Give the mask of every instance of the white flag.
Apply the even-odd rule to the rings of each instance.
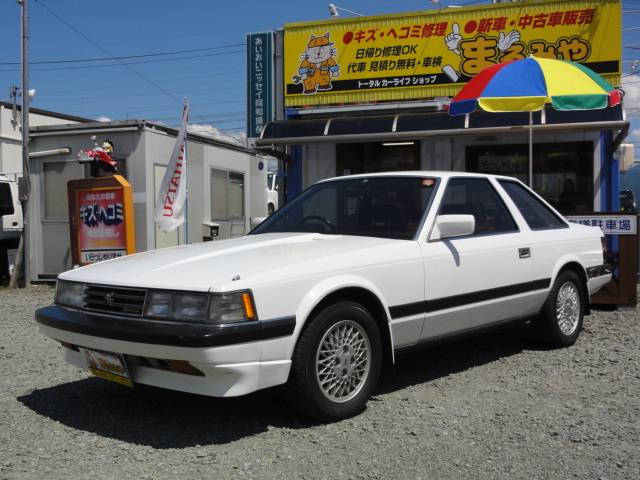
[[[160,188],[156,202],[155,213],[155,221],[165,233],[169,232],[174,230],[184,223],[185,219],[187,180],[186,142],[189,106],[189,102],[186,98],[183,109],[182,122],[171,157]]]

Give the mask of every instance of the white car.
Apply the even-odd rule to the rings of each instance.
[[[612,278],[603,263],[603,234],[599,229],[570,223],[526,186],[513,178],[453,172],[405,172],[342,177],[316,183],[244,237],[146,252],[66,272],[59,276],[55,305],[38,310],[35,316],[43,333],[63,344],[68,362],[124,384],[140,383],[212,396],[235,396],[286,383],[289,397],[304,413],[320,419],[340,419],[361,412],[376,386],[381,367],[403,349],[512,322],[532,319],[548,344],[565,347],[576,342],[592,294]]]

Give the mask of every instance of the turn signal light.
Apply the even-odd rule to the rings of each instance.
[[[245,317],[249,320],[254,320],[255,318],[255,314],[252,301],[250,294],[246,292],[242,294],[243,309],[244,307]]]

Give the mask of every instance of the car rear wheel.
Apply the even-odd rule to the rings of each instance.
[[[365,307],[355,302],[343,301],[326,308],[314,317],[301,335],[294,353],[292,370],[288,384],[288,395],[293,404],[301,413],[323,421],[346,418],[361,412],[375,387],[380,373],[382,356],[381,337],[375,321]]]
[[[542,340],[547,344],[554,347],[566,347],[574,344],[580,333],[584,317],[583,304],[583,288],[579,277],[574,271],[564,271],[559,274],[540,313],[537,323]]]

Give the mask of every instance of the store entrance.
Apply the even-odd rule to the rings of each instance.
[[[562,213],[567,215],[593,212],[593,187],[594,183],[593,172],[593,159],[594,151],[593,142],[579,142],[533,144],[533,189],[546,200]],[[518,145],[468,146],[466,150],[466,171],[510,176],[515,177],[528,185],[528,144]]]
[[[337,176],[367,173],[399,171],[420,170],[420,151],[418,142],[385,142],[378,143],[336,144],[336,172]]]

